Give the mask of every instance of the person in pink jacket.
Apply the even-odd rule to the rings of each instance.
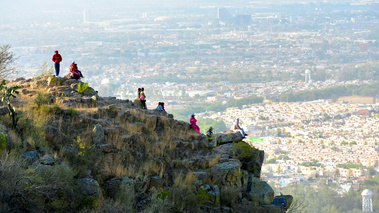
[[[201,134],[200,132],[200,128],[199,127],[196,123],[197,123],[197,119],[196,121],[195,116],[196,115],[192,114],[190,120],[191,127],[198,133]]]

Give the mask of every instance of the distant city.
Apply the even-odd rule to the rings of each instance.
[[[185,120],[190,110],[200,118],[218,120],[228,128],[215,129],[216,133],[228,129],[237,117],[249,134],[245,140],[266,153],[262,177],[278,188],[303,183],[315,186],[321,182],[337,184],[341,189],[340,194],[347,193],[351,187],[358,190],[360,182],[376,175],[379,170],[379,89],[378,85],[379,75],[379,0],[356,1],[316,1],[304,3],[289,1],[278,4],[255,2],[245,3],[241,6],[201,4],[197,3],[192,7],[161,7],[157,10],[140,7],[128,10],[84,7],[55,11],[46,11],[27,22],[14,22],[10,13],[0,23],[1,44],[11,44],[13,52],[19,57],[16,65],[20,72],[8,78],[37,76],[41,73],[41,65],[46,61],[52,65],[51,58],[55,50],[59,50],[63,58],[61,76],[68,74],[69,65],[74,60],[85,77],[83,81],[99,91],[99,95],[134,100],[139,87],[145,87],[148,108],[155,108],[158,102],[165,102],[168,112],[173,111],[176,118]],[[310,91],[327,91],[331,88],[353,88],[350,95],[324,96],[304,93]],[[237,107],[228,105],[233,100],[243,100],[254,96],[263,100],[258,103],[245,103]],[[225,106],[219,109],[194,110],[212,104]],[[359,93],[357,87],[369,85]],[[303,93],[303,97],[295,99],[295,95]]]

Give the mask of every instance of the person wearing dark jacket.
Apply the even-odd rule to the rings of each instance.
[[[58,52],[58,50],[56,50],[54,56],[53,54],[52,60],[54,63],[56,76],[58,77],[59,76],[60,66],[60,62],[62,61],[62,57],[61,56]]]

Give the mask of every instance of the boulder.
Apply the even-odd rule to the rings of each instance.
[[[63,84],[62,85],[62,80],[60,78],[56,77],[52,77],[48,78],[48,85],[49,87],[62,86]]]
[[[158,190],[161,190],[163,188],[164,184],[165,181],[157,175],[150,177],[149,180],[148,188],[152,188],[153,187]]]
[[[223,145],[221,144],[231,143],[235,142],[242,141],[243,137],[242,136],[239,132],[235,133],[234,132],[230,132],[228,133],[224,133],[214,134],[213,139],[217,145]]]
[[[22,153],[22,158],[26,160],[29,164],[33,163],[34,161],[38,159],[40,154],[39,153],[37,150],[32,150],[34,151],[29,151]]]
[[[142,110],[141,100],[137,98],[133,101],[134,105],[135,106],[138,108],[141,108]]]
[[[283,212],[284,210],[284,212],[289,209],[291,205],[293,200],[293,196],[289,195],[281,195],[279,196],[275,196],[273,201],[272,204],[280,207]]]
[[[269,205],[273,202],[274,196],[274,191],[267,183],[267,182],[262,181],[254,182],[250,180],[249,181],[246,193],[249,200],[254,202],[257,205]]]
[[[100,187],[97,181],[91,178],[87,177],[84,178],[76,179],[75,179],[74,183],[77,188],[77,192],[84,196],[92,196],[96,198],[100,198],[101,194],[102,195]]]
[[[97,123],[92,131],[92,138],[93,142],[97,145],[99,145],[103,143],[104,143],[105,139],[104,130],[102,126],[103,125],[98,124]]]
[[[227,162],[219,163],[213,166],[212,167],[210,171],[212,175],[215,179],[217,184],[226,185],[228,185],[233,184],[237,182],[241,175],[240,167],[242,165],[240,161],[235,159],[231,159]]]
[[[109,180],[105,182],[103,188],[106,196],[110,197],[114,199],[117,194],[122,186],[126,185],[130,186],[134,188],[135,181],[133,179],[129,179],[131,178],[124,176],[126,177],[120,177]]]
[[[8,107],[0,107],[0,116],[6,115],[9,114],[9,110]]]
[[[40,160],[40,164],[53,166],[55,164],[55,160],[53,155],[47,155],[43,156]]]
[[[46,125],[45,128],[45,137],[46,141],[47,141],[51,143],[57,145],[62,143],[63,137],[62,133],[55,127],[54,127],[50,125]]]

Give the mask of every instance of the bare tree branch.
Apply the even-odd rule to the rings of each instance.
[[[15,60],[15,56],[13,52],[10,51],[10,45],[1,45],[0,48],[0,79],[3,79],[7,77],[8,75],[16,73],[16,69],[15,68],[10,66],[14,61]]]

